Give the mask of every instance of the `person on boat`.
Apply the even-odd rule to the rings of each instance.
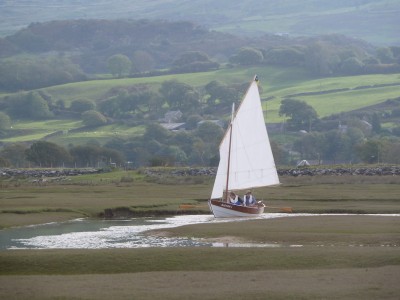
[[[244,196],[244,205],[247,206],[256,206],[257,202],[255,197],[253,196],[251,191],[249,189]]]
[[[241,205],[243,204],[243,200],[237,195],[234,192],[230,192],[229,201],[232,204],[237,205]]]

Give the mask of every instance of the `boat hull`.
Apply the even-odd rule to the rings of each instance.
[[[219,218],[240,217],[256,217],[260,215],[264,212],[264,206],[261,202],[256,206],[252,207],[248,207],[244,206],[230,204],[226,202],[223,202],[218,199],[211,199],[208,203],[211,210],[215,218]]]

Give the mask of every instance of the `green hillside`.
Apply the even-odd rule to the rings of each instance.
[[[322,79],[314,79],[301,69],[264,67],[262,68],[245,68],[223,69],[211,72],[185,74],[139,78],[132,78],[88,81],[57,86],[41,89],[56,100],[63,99],[67,105],[75,99],[86,98],[97,101],[109,90],[114,87],[130,86],[145,83],[157,90],[164,81],[174,79],[199,88],[203,87],[212,80],[218,80],[225,83],[244,83],[250,81],[256,73],[259,77],[263,100],[268,123],[282,122],[283,118],[278,113],[280,104],[283,99],[289,97],[304,101],[314,107],[320,117],[346,112],[382,103],[389,99],[400,97],[400,74],[380,75],[370,75],[326,78]],[[11,142],[36,140],[58,131],[63,133],[46,139],[64,145],[85,143],[93,138],[102,143],[114,137],[128,138],[143,133],[144,128],[118,124],[113,124],[76,132],[72,130],[82,126],[82,122],[78,120],[68,119],[37,121],[15,121],[12,125],[13,136],[0,140],[7,143]],[[221,114],[218,118],[225,118]]]

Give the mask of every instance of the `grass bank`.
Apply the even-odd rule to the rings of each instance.
[[[49,178],[46,182],[37,183],[27,179],[11,179],[0,182],[0,228],[67,220],[72,218],[83,217],[101,217],[106,209],[112,209],[128,216],[139,215],[159,215],[189,213],[210,213],[207,204],[212,187],[213,178],[196,176],[192,177],[174,177],[148,178],[136,171],[116,171],[109,173],[68,177],[61,180]],[[304,176],[297,178],[285,176],[281,178],[282,185],[276,187],[257,189],[253,191],[258,200],[264,200],[267,206],[267,212],[279,212],[281,207],[291,207],[294,212],[333,213],[400,213],[400,178],[391,176],[318,176],[314,177]],[[194,207],[183,210],[179,207],[183,204],[190,204]]]
[[[102,250],[44,250],[12,251],[0,252],[0,262],[2,266],[1,275],[66,275],[89,274],[105,274],[178,271],[225,271],[230,272],[272,270],[325,269],[338,268],[365,268],[380,267],[390,265],[400,266],[400,258],[397,249],[387,248],[358,248],[350,250],[345,248],[339,248],[335,247],[322,250],[315,248],[300,249],[290,248],[278,249],[242,248],[224,248],[220,249],[210,248],[165,248]]]

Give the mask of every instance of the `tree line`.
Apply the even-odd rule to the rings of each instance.
[[[146,126],[145,132],[142,136],[128,139],[114,138],[102,146],[92,142],[84,145],[63,147],[52,142],[41,140],[30,144],[22,143],[16,143],[5,145],[0,151],[0,167],[83,167],[128,166],[128,167],[178,165],[215,165],[218,161],[215,151],[223,134],[223,128],[211,122],[205,122],[190,132],[186,131],[172,132],[157,124],[150,124]]]
[[[152,121],[141,120],[139,124],[145,125],[145,131],[143,135],[126,139],[117,136],[102,146],[92,142],[85,145],[63,147],[47,141],[38,141],[31,144],[6,144],[0,152],[2,166],[83,167],[98,167],[112,164],[123,166],[129,162],[131,166],[190,165],[215,166],[218,162],[218,145],[225,129],[214,122],[205,120],[199,114],[192,114],[185,117],[185,130],[171,131]],[[400,163],[398,153],[400,149],[400,130],[391,132],[381,127],[379,113],[363,114],[362,119],[353,114],[343,115],[320,119],[314,109],[305,102],[293,99],[284,99],[278,112],[285,117],[284,134],[294,136],[294,142],[277,144],[272,137],[273,152],[278,165],[290,165],[301,159],[313,160],[318,163]],[[233,89],[214,81],[205,87],[210,93],[207,100],[229,109],[231,101],[225,107],[223,98],[217,93],[224,89]],[[138,104],[124,103],[129,93],[120,98],[113,99],[121,101],[121,108],[110,111],[123,122],[130,119],[124,113],[131,113]],[[90,112],[96,112],[94,104],[89,101],[77,100],[70,105],[75,112],[82,111],[84,115]],[[167,95],[174,92],[173,86],[178,85],[177,91],[183,89],[179,82],[168,82],[160,89]],[[178,101],[169,105],[183,108]],[[138,116],[143,116],[147,112],[139,110]],[[400,102],[399,98],[390,102]],[[395,118],[398,111],[394,110]]]
[[[285,130],[292,132],[299,132],[298,136],[293,143],[289,145],[286,156],[289,162],[290,162],[292,152],[298,153],[298,158],[312,160],[317,163],[325,162],[330,163],[392,163],[396,164],[400,163],[400,157],[396,154],[400,149],[400,127],[397,127],[390,131],[381,127],[381,113],[377,112],[348,113],[319,119],[315,110],[309,105],[303,101],[292,99],[284,99],[280,107],[279,114],[286,117]],[[400,98],[385,101],[392,104],[396,107],[400,107]],[[399,108],[392,111],[387,117],[397,119],[399,112]]]

